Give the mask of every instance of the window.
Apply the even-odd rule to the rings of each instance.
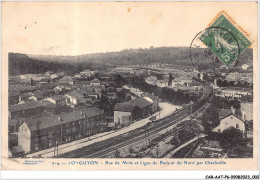
[[[219,128],[218,130],[219,134],[221,131]]]
[[[42,136],[41,139],[41,141],[44,141],[45,140],[45,136]]]
[[[52,140],[49,141],[49,146],[52,146]]]
[[[40,139],[36,138],[34,139],[35,143],[38,143],[40,141],[38,140]]]
[[[34,148],[37,152],[38,148],[38,144],[35,144]]]
[[[75,124],[73,121],[72,125],[74,126]]]
[[[72,132],[76,132],[76,127],[73,127],[72,130]]]
[[[51,130],[48,134],[49,139],[50,138],[53,137],[54,132],[52,131]]]
[[[236,124],[236,128],[239,128],[239,124]]]

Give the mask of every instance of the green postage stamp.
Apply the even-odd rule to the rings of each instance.
[[[252,43],[244,34],[242,30],[240,30],[235,26],[235,22],[230,19],[224,12],[221,12],[217,17],[215,21],[203,32],[199,38],[210,50],[216,54],[216,56],[228,66],[229,66],[235,62],[239,57]]]

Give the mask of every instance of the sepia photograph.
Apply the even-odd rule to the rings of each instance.
[[[88,164],[100,164],[99,159],[104,160],[101,164],[109,164],[109,159],[120,160],[123,165],[131,165],[133,160],[143,159],[162,160],[159,165],[167,161],[182,160],[184,165],[193,165],[196,160],[202,159],[206,165],[216,168],[230,160],[235,162],[247,160],[252,161],[252,170],[257,166],[258,141],[257,130],[257,76],[257,4],[253,2],[204,2],[206,12],[202,12],[202,2],[44,2],[3,2],[2,7],[2,52],[2,76],[7,75],[2,81],[2,101],[4,112],[2,112],[2,161],[16,163],[30,169],[34,163],[48,166],[55,165],[54,159],[69,166],[81,159]],[[237,11],[242,5],[246,7],[244,17]],[[149,166],[151,161],[140,161],[141,167]],[[16,169],[7,163],[5,169]],[[66,161],[66,159],[76,159],[76,161]]]

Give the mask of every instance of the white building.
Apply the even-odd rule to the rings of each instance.
[[[80,91],[76,90],[71,92],[65,94],[65,95],[68,99],[68,102],[74,105],[78,105],[81,99],[83,99],[85,97],[83,93]]]
[[[56,95],[58,96],[53,96],[46,99],[47,100],[54,104],[58,106],[65,106],[67,102],[67,97],[66,97],[62,95]]]
[[[240,130],[240,132],[244,135],[246,130],[245,126],[245,122],[237,117],[233,114],[230,113],[230,114],[220,119],[220,124],[215,128],[212,130],[215,132],[223,133],[223,131],[231,127],[233,127],[239,130]]]
[[[160,87],[167,87],[168,85],[168,81],[166,80],[158,80],[157,82],[157,86]]]
[[[83,70],[85,71],[80,72],[80,75],[83,77],[91,77],[92,75],[90,70],[88,69]]]
[[[101,86],[101,81],[97,79],[93,79],[90,83],[91,86]]]
[[[52,74],[50,77],[52,80],[57,79],[59,77],[55,74]]]
[[[217,89],[216,96],[224,97],[237,98],[241,98],[243,96],[252,96],[252,90],[247,88],[230,87],[223,87],[225,88],[221,88]]]
[[[121,73],[125,73],[134,74],[134,72],[132,68],[124,67],[118,67],[116,68],[115,68],[114,72]]]
[[[241,66],[242,70],[247,70],[249,67],[249,65],[245,64],[244,64]]]
[[[157,85],[157,77],[155,76],[150,76],[146,78],[145,81],[147,84],[156,85]]]
[[[192,82],[193,80],[192,81],[192,76],[187,76],[183,75],[185,76],[180,76],[176,78],[173,80],[172,81],[172,87],[181,86],[186,85],[184,84],[188,85],[187,84]]]

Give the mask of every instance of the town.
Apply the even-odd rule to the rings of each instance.
[[[9,75],[8,100],[9,111],[8,122],[8,139],[9,157],[55,157],[70,158],[74,157],[123,158],[140,158],[144,157],[165,158],[248,158],[253,156],[253,69],[252,64],[248,63],[237,67],[231,72],[225,75],[225,68],[221,67],[213,69],[199,70],[192,66],[181,66],[163,63],[142,63],[138,64],[108,66],[104,68],[96,67],[81,69],[74,68],[69,71],[61,66],[57,71],[47,70],[42,73],[13,73]]]

